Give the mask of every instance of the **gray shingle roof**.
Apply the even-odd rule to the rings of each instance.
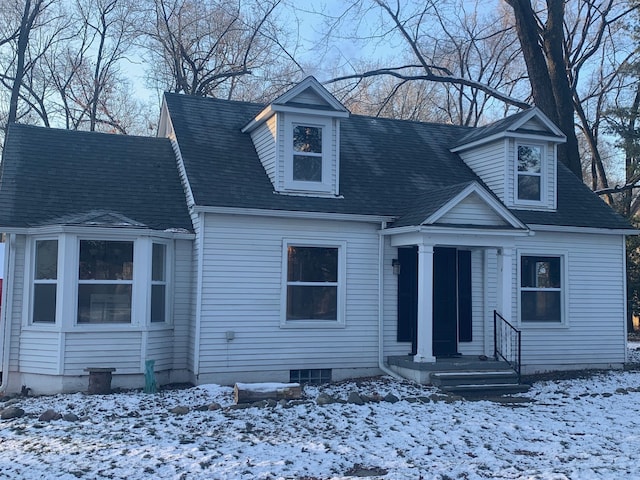
[[[341,121],[340,176],[340,198],[319,198],[274,194],[274,189],[255,151],[250,135],[239,131],[264,107],[260,105],[171,94],[166,94],[166,99],[196,204],[201,205],[282,210],[398,216],[414,206],[412,202],[416,195],[451,185],[481,180],[456,155],[448,151],[448,147],[467,128],[360,116],[355,115]]]
[[[341,122],[340,175],[340,198],[322,198],[276,194],[258,158],[249,135],[240,131],[261,109],[263,105],[170,94],[165,97],[197,205],[398,217],[402,225],[417,224],[444,204],[470,182],[484,183],[449,148],[473,130],[464,127],[376,118],[353,115]],[[175,228],[193,231],[169,140],[60,130],[12,124],[7,135],[0,181],[0,227],[25,227],[60,223],[69,224],[145,227],[162,230]],[[563,225],[615,229],[631,229],[630,225],[605,204],[560,164],[558,171],[558,212],[512,211],[520,220],[528,224]]]
[[[487,125],[475,128],[460,138],[455,145],[449,146],[452,148],[475,142],[502,132],[506,132],[512,129],[520,120],[531,112],[531,109],[527,109],[499,120]],[[524,129],[519,129],[520,132],[534,133],[540,135],[541,131],[528,131]],[[553,134],[545,132],[545,135],[552,137],[556,137]]]
[[[5,144],[0,182],[0,227],[25,227],[52,224],[71,224],[145,227],[160,230],[175,228],[193,231],[176,165],[175,157],[169,140],[165,139],[116,135],[45,128],[14,124],[10,126]]]
[[[425,212],[432,212],[441,207],[448,197],[443,200],[442,193],[458,192],[458,185],[474,181],[485,185],[460,158],[448,149],[475,130],[465,127],[359,116],[355,115],[341,121],[340,144],[340,198],[320,198],[274,194],[273,187],[256,153],[249,134],[242,134],[241,129],[265,106],[254,104],[165,93],[166,103],[170,113],[196,203],[205,206],[212,206],[390,216],[414,221]],[[558,212],[512,211],[520,220],[529,224],[563,225],[613,229],[631,229],[630,225],[593,193],[564,167],[558,168]],[[507,128],[519,119],[523,113],[491,125],[491,131]]]

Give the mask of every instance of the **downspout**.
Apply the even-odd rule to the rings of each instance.
[[[197,380],[199,374],[200,354],[201,328],[202,293],[203,287],[203,275],[204,253],[205,219],[206,215],[203,211],[198,214],[200,218],[199,225],[199,235],[197,236],[198,248],[197,280],[196,293],[195,331],[194,338],[194,375]]]
[[[388,368],[384,361],[384,246],[385,236],[381,233],[386,229],[387,223],[385,220],[381,225],[379,240],[379,254],[378,291],[378,364],[379,368],[382,372],[399,380],[405,380],[403,377]]]
[[[4,254],[4,277],[2,289],[2,299],[1,316],[3,328],[2,333],[3,337],[2,342],[2,381],[0,385],[0,392],[4,392],[8,385],[10,354],[11,328],[11,316],[8,312],[12,312],[13,300],[13,281],[15,265],[15,252],[16,234],[10,234],[9,239],[9,243],[5,246],[9,251]],[[6,281],[8,277],[11,281]]]

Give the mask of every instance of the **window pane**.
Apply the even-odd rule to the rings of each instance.
[[[521,259],[521,286],[532,288],[561,288],[561,261],[560,257],[524,256]]]
[[[152,281],[165,281],[165,256],[166,246],[163,244],[155,244],[154,242],[152,252]]]
[[[164,322],[166,317],[165,316],[165,307],[166,303],[165,298],[165,285],[152,285],[151,296],[151,322]]]
[[[303,152],[322,153],[322,129],[318,127],[304,126],[300,125],[293,128],[293,143],[294,151],[299,152]]]
[[[80,284],[78,287],[78,323],[131,323],[131,310],[132,288],[131,284],[123,285],[118,285]]]
[[[540,187],[541,177],[537,176],[525,175],[518,175],[518,199],[523,200],[528,200],[539,201],[541,198]]]
[[[297,281],[304,282],[337,282],[338,272],[338,248],[324,247],[306,247],[288,246],[288,281],[293,282]]]
[[[57,266],[58,244],[58,240],[42,240],[36,242],[36,258],[35,279],[57,279]]]
[[[337,287],[333,286],[288,286],[287,291],[287,320],[337,320]]]
[[[131,280],[133,268],[133,242],[88,240],[81,240],[80,247],[79,279],[83,280]]]
[[[56,284],[47,283],[49,284],[34,284],[33,311],[33,323],[55,323],[56,307],[56,291],[57,289]]]
[[[541,173],[541,165],[542,149],[538,146],[518,146],[518,171],[520,172]]]
[[[298,181],[305,181],[322,182],[322,158],[315,156],[301,156],[295,155],[293,161],[293,180]]]
[[[557,291],[525,291],[521,293],[522,321],[543,322],[561,322],[562,318],[561,311],[561,292]]]

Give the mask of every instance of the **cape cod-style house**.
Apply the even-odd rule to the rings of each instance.
[[[18,391],[24,385],[41,394],[87,389],[87,368],[114,368],[113,386],[142,387],[146,361],[153,360],[158,382],[221,383],[345,378],[391,371],[428,383],[427,369],[445,357],[493,358],[496,349],[524,373],[591,367],[620,367],[625,361],[625,236],[636,232],[556,160],[557,148],[566,138],[536,107],[479,129],[352,115],[311,76],[268,105],[165,94],[157,139],[11,125],[6,139],[0,184],[0,229],[5,239],[3,300],[0,327],[1,390]],[[520,344],[508,336],[520,331]]]

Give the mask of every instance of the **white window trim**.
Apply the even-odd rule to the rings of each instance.
[[[23,296],[23,304],[28,307],[22,311],[22,326],[28,330],[59,330],[60,326],[60,318],[62,318],[61,279],[61,255],[62,243],[60,237],[48,235],[49,236],[39,236],[29,237],[25,247],[25,279],[29,282],[25,286]],[[33,314],[35,290],[34,286],[36,282],[35,275],[36,264],[35,259],[37,241],[55,240],[58,244],[57,263],[57,276],[56,280],[41,280],[37,283],[43,283],[56,284],[56,310],[54,318],[54,322],[33,322]]]
[[[346,324],[345,319],[346,281],[346,258],[347,241],[340,241],[317,239],[301,239],[288,238],[283,239],[282,252],[281,289],[281,305],[280,328],[325,329],[345,328]],[[335,321],[329,320],[287,320],[288,254],[288,246],[305,247],[313,247],[338,248],[338,271],[337,294],[337,318]],[[309,282],[310,286],[315,284]]]
[[[516,266],[517,274],[517,300],[518,324],[521,329],[566,329],[570,327],[569,316],[569,283],[568,278],[569,252],[566,250],[537,249],[533,250],[523,250],[517,252],[517,262]],[[559,257],[561,264],[561,286],[560,290],[561,294],[561,322],[546,322],[524,321],[522,319],[521,292],[531,290],[521,287],[521,257]],[[548,289],[551,291],[557,291],[557,289]]]
[[[285,190],[300,192],[321,192],[325,193],[333,191],[332,178],[332,149],[333,123],[331,118],[320,118],[312,116],[302,115],[287,114],[284,123],[284,184]],[[294,127],[300,125],[322,128],[322,182],[297,181],[293,179],[293,159],[294,155],[293,144],[293,133]]]
[[[151,243],[148,249],[149,255],[149,287],[147,310],[148,314],[147,323],[153,329],[160,328],[164,328],[173,324],[172,305],[169,299],[173,298],[173,283],[171,280],[173,277],[173,250],[171,242],[161,239],[151,238]],[[165,285],[165,322],[151,322],[151,298],[153,285]],[[152,278],[153,244],[160,244],[165,246],[165,263],[164,267],[165,281],[154,281]]]
[[[513,192],[514,198],[514,205],[523,206],[545,206],[547,197],[548,187],[548,170],[547,147],[544,143],[532,141],[516,141],[514,149],[514,166],[513,170],[514,174],[514,188]],[[540,200],[527,200],[519,199],[519,179],[520,173],[518,170],[518,147],[523,146],[539,147],[541,150],[541,162],[539,174],[524,173],[521,175],[532,176],[539,176],[540,180]]]

